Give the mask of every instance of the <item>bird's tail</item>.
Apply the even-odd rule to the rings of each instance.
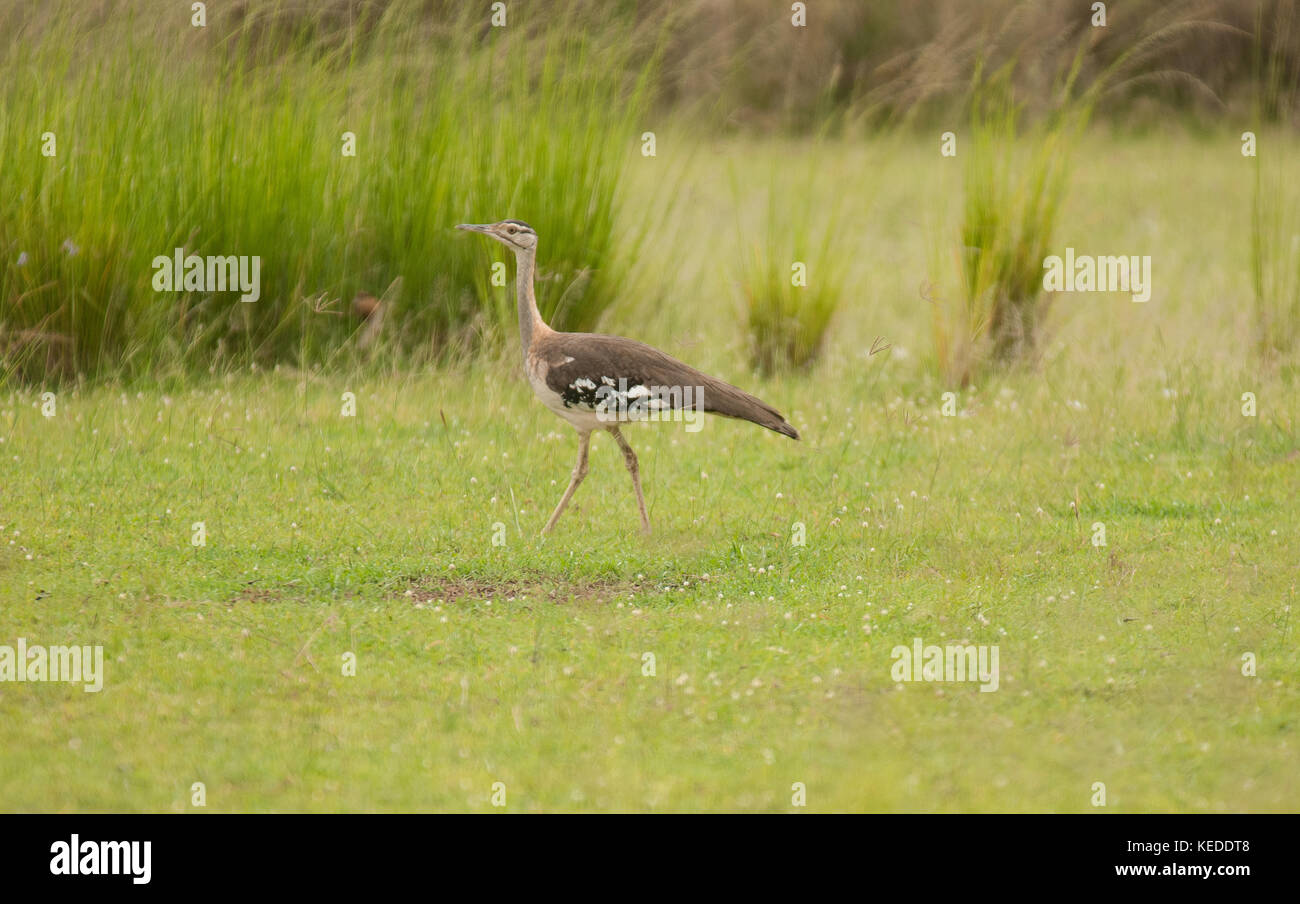
[[[711,380],[704,388],[704,410],[711,413],[746,420],[794,439],[799,440],[799,434],[776,409],[754,396],[720,380]]]

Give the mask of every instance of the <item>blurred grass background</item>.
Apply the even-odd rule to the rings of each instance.
[[[497,344],[514,331],[511,287],[491,284],[489,263],[502,253],[448,232],[456,222],[517,216],[529,220],[543,235],[539,292],[544,313],[559,329],[594,330],[625,290],[650,230],[679,227],[665,212],[680,185],[682,148],[732,135],[854,142],[971,124],[977,155],[964,188],[967,195],[964,310],[933,322],[936,365],[962,381],[975,374],[981,333],[1001,321],[993,299],[1011,294],[1018,323],[1038,314],[1018,300],[1031,263],[1051,237],[1059,198],[1017,236],[996,227],[1011,188],[993,185],[991,166],[1019,141],[1032,165],[1026,180],[1064,194],[1063,134],[1032,132],[1085,101],[1104,129],[1214,134],[1248,125],[1294,131],[1300,66],[1300,23],[1294,0],[1110,3],[1101,28],[1089,3],[927,0],[907,4],[817,3],[799,29],[785,10],[752,0],[604,4],[583,0],[508,5],[507,27],[491,27],[488,7],[408,0],[265,1],[211,5],[205,28],[192,27],[190,6],[157,0],[29,3],[2,0],[0,18],[0,375],[29,382],[77,378],[155,378],[251,366],[320,366],[358,357],[402,368]],[[766,219],[735,266],[743,300],[728,328],[744,334],[752,366],[767,372],[816,360],[843,291],[831,265],[854,254],[812,192],[794,186],[770,197]],[[150,261],[180,246],[188,253],[261,256],[262,299],[246,306],[232,293],[155,293]],[[1256,217],[1255,273],[1263,346],[1286,352],[1296,311],[1291,273],[1289,225],[1267,210]],[[627,211],[626,172],[646,131],[678,135],[654,160],[663,181],[655,203]],[[1017,114],[977,153],[996,117],[978,118],[985,72],[996,72]],[[360,292],[381,298],[382,340],[359,350],[364,325],[350,307]],[[796,256],[817,257],[821,280],[793,292],[785,275]],[[666,299],[648,287],[636,303],[662,309]],[[357,156],[342,156],[343,133],[355,133]],[[40,155],[44,133],[53,132],[56,156]]]
[[[138,376],[181,369],[326,361],[358,327],[347,307],[358,292],[384,293],[387,348],[416,360],[514,319],[505,289],[488,286],[487,248],[450,232],[453,224],[527,214],[548,241],[539,292],[545,312],[567,328],[590,328],[612,299],[618,275],[612,268],[614,191],[644,95],[644,70],[629,73],[630,82],[590,75],[627,69],[617,23],[598,40],[521,9],[512,28],[482,29],[458,3],[439,10],[436,28],[416,4],[248,4],[210,11],[208,28],[190,27],[189,8],[167,2],[8,8],[1,72],[0,137],[8,165],[0,169],[0,290],[5,302],[1,338],[7,368],[24,376]],[[177,247],[191,255],[260,255],[263,297],[251,306],[232,293],[154,293],[150,260]],[[33,152],[46,131],[55,133],[56,157]],[[355,134],[356,157],[343,156],[345,131]]]

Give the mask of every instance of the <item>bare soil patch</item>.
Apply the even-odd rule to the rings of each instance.
[[[570,578],[547,576],[496,579],[468,576],[458,576],[422,580],[415,582],[403,594],[418,603],[454,604],[461,602],[530,600],[558,603],[571,602],[604,604],[631,597],[641,586],[640,582],[613,578]]]

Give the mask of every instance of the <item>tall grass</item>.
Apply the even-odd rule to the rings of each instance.
[[[815,180],[810,175],[782,188],[775,173],[766,191],[766,211],[747,216],[740,200],[741,189],[733,184],[737,211],[748,220],[738,226],[742,250],[737,269],[750,365],[761,374],[809,368],[820,355],[834,315],[842,300],[848,247],[836,241],[839,224],[838,210],[820,205],[825,193],[815,191]],[[762,218],[762,228],[756,228],[753,221]]]
[[[1042,288],[1043,261],[1050,251],[1069,173],[1070,152],[1087,119],[1089,106],[1068,100],[1052,114],[1025,125],[1022,105],[1015,97],[1008,66],[984,80],[978,75],[966,134],[964,202],[960,231],[959,264],[960,288],[931,296],[931,330],[940,372],[951,385],[967,385],[986,364],[1007,364],[1034,359],[1049,305]]]
[[[263,4],[226,15],[211,4],[207,28],[191,27],[189,4],[108,2],[92,9],[71,3],[4,9],[8,37],[0,47],[0,351],[6,371],[31,379],[59,375],[137,375],[168,368],[189,369],[286,362],[307,366],[337,353],[360,326],[347,304],[360,290],[384,295],[386,344],[405,355],[435,356],[453,340],[502,334],[514,321],[510,288],[490,284],[491,249],[451,230],[459,222],[519,217],[541,233],[543,270],[538,286],[540,306],[561,328],[590,329],[616,296],[614,208],[623,162],[633,148],[646,95],[645,71],[630,66],[628,44],[567,25],[564,5],[533,15],[512,5],[509,28],[489,28],[484,11],[451,4],[432,12],[423,4],[396,0],[359,18],[343,15],[352,5]],[[261,299],[245,305],[235,293],[155,292],[151,260],[178,247],[197,255],[255,255],[261,257]],[[55,132],[58,156],[42,157],[40,135]],[[356,157],[342,156],[344,131],[356,135]]]
[[[1148,85],[1181,85],[1218,101],[1212,90],[1192,73],[1169,68],[1167,56],[1190,38],[1210,36],[1240,41],[1247,33],[1224,23],[1184,18],[1169,21],[1132,41],[1108,66],[1084,79],[1085,66],[1094,38],[1082,18],[1047,48],[1024,47],[988,77],[977,64],[972,82],[960,244],[960,292],[940,291],[930,297],[933,336],[940,372],[949,383],[966,386],[984,367],[1035,361],[1043,336],[1051,298],[1042,291],[1043,261],[1049,255],[1070,174],[1072,151],[1102,100]],[[1047,108],[1031,112],[1018,86],[1027,70],[1055,85]],[[1004,41],[1001,33],[989,40],[994,48]]]
[[[664,0],[642,4],[655,14],[663,5],[678,12],[666,51],[669,63],[660,74],[660,91],[681,105],[701,107],[706,122],[744,128],[779,128],[812,133],[824,128],[823,112],[850,125],[876,126],[906,121],[946,127],[967,108],[972,70],[982,63],[990,71],[1044,50],[1048,58],[1062,49],[1082,44],[1080,82],[1087,85],[1114,68],[1134,44],[1178,21],[1216,21],[1228,29],[1199,28],[1162,47],[1158,74],[1130,83],[1108,102],[1107,115],[1142,127],[1149,123],[1153,100],[1178,117],[1212,123],[1227,105],[1235,115],[1246,115],[1250,98],[1250,44],[1230,32],[1249,30],[1257,2],[1273,5],[1287,0],[1130,0],[1107,4],[1107,27],[1092,28],[1092,0],[886,0],[819,0],[803,28],[791,27],[788,3],[778,16],[771,0]],[[1057,84],[1038,63],[1017,69],[1015,87],[1022,101],[1041,110],[1055,105]],[[1285,48],[1293,59],[1300,55],[1300,35],[1291,34]],[[1281,112],[1294,117],[1300,110],[1294,98]]]
[[[1257,158],[1253,161],[1254,178],[1251,227],[1251,273],[1254,302],[1254,320],[1257,348],[1265,358],[1277,358],[1289,355],[1300,345],[1300,193],[1295,184],[1295,174],[1300,168],[1300,155],[1292,138],[1274,132],[1270,145],[1259,150],[1268,160]]]
[[[1251,233],[1251,269],[1257,349],[1266,359],[1289,355],[1300,343],[1300,191],[1294,183],[1300,168],[1300,150],[1293,135],[1280,128],[1263,129],[1265,124],[1281,119],[1300,97],[1300,62],[1286,52],[1290,43],[1300,38],[1300,4],[1283,0],[1275,5],[1271,19],[1266,19],[1261,5],[1256,32],[1256,70],[1255,129],[1258,143],[1252,164],[1253,178]]]

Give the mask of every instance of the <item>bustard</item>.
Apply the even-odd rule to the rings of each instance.
[[[579,455],[568,486],[542,532],[552,530],[587,473],[590,437],[594,429],[608,430],[620,447],[635,490],[643,530],[649,534],[650,524],[640,481],[637,456],[619,430],[619,423],[668,415],[685,408],[747,420],[797,440],[798,433],[775,408],[733,386],[702,373],[641,342],[614,336],[554,331],[543,320],[538,309],[533,285],[538,234],[523,221],[509,219],[493,224],[460,224],[457,229],[485,234],[511,249],[516,257],[517,304],[525,375],[539,400],[578,431]]]

